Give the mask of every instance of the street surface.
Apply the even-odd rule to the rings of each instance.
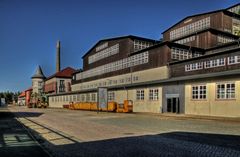
[[[49,157],[48,153],[41,148],[41,147],[36,140],[32,138],[31,134],[29,134],[28,130],[24,128],[24,126],[15,119],[13,114],[5,107],[0,107],[0,156],[3,157]]]
[[[8,109],[17,116],[19,121],[29,129],[40,144],[53,156],[58,157],[73,156],[92,157],[96,156],[105,157],[120,157],[124,156],[135,157],[146,157],[163,156],[174,157],[178,156],[185,157],[191,156],[198,157],[202,157],[206,156],[211,157],[240,157],[240,121],[224,121],[218,120],[192,119],[146,114],[128,114],[116,113],[81,111],[62,109],[38,109],[13,106]]]

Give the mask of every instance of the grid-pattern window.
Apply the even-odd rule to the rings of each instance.
[[[222,36],[224,35],[218,35],[217,38],[217,42],[221,44],[224,43],[222,44],[231,42],[235,41],[235,39],[230,37]]]
[[[123,69],[134,66],[142,64],[148,63],[149,59],[149,56],[148,51],[142,53],[134,55],[130,57],[123,59],[107,64],[91,69],[81,73],[79,79],[82,79],[91,77],[95,76],[100,75],[114,71],[120,70]]]
[[[65,92],[65,80],[60,80],[59,91],[60,92]]]
[[[183,44],[194,41],[196,37],[195,36],[191,36],[180,40],[175,41],[175,43],[182,44]]]
[[[93,55],[89,56],[88,61],[89,65],[90,64],[97,61],[102,59],[116,54],[119,53],[119,44],[115,44],[117,45],[114,45],[99,52]]]
[[[177,48],[173,47],[172,49],[171,47],[171,58],[174,59],[179,60],[183,60],[195,57],[201,56],[202,54],[198,52],[194,52],[194,53],[188,50],[184,49]]]
[[[90,102],[90,94],[88,94],[90,93],[86,94],[86,101],[89,102]]]
[[[217,92],[216,96],[217,94],[217,99],[234,99],[235,97],[235,83],[220,83],[218,84],[217,85]]]
[[[232,33],[235,35],[239,36],[240,34],[240,19],[238,18],[233,18],[232,21]]]
[[[73,102],[76,102],[76,95],[73,95]]]
[[[200,100],[205,99],[206,99],[206,85],[196,85],[192,86],[192,99],[198,99],[196,100],[202,99]]]
[[[115,93],[113,92],[108,92],[108,101],[114,101],[115,99]]]
[[[85,95],[83,93],[81,96],[81,101],[84,102],[85,102]]]
[[[140,50],[141,50],[148,47],[152,46],[153,44],[151,42],[136,40],[134,40],[134,52]]]
[[[69,97],[70,102],[72,102],[73,101],[72,96],[71,94]]]
[[[238,14],[240,13],[240,5],[238,5],[234,7],[229,9],[228,10],[228,11]]]
[[[150,89],[149,92],[149,100],[158,100],[159,98],[159,90],[157,89]]]
[[[185,71],[191,71],[203,69],[203,62],[198,62],[200,63],[194,63],[186,65],[185,66]]]
[[[96,93],[93,93],[91,94],[92,102],[96,102]]]
[[[80,95],[78,93],[77,98],[78,103],[80,100]]]
[[[229,57],[228,58],[228,65],[237,64],[239,64],[240,62],[240,56],[231,56]]]
[[[170,40],[176,39],[190,34],[195,32],[203,30],[210,27],[210,17],[208,17],[200,20],[187,25],[174,30],[170,32]]]
[[[67,95],[66,97],[66,101],[68,102],[69,101],[69,97]]]
[[[225,66],[225,58],[221,58],[219,59],[212,60],[206,61],[204,62],[206,70],[208,68],[212,68],[216,67]]]
[[[144,100],[144,90],[142,88],[141,90],[137,90],[136,93],[136,100]]]
[[[96,47],[96,52],[101,50],[107,47],[108,47],[108,42],[105,43],[100,45],[101,46]]]

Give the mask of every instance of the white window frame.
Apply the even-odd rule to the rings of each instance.
[[[96,93],[92,93],[91,96],[91,98],[92,102],[96,102]]]
[[[207,98],[207,86],[205,85],[192,85],[191,90],[191,96],[192,100],[206,100]]]
[[[228,57],[228,65],[239,64],[240,62],[240,56],[232,56]]]
[[[111,91],[109,91],[108,94],[108,101],[110,102],[111,101],[115,101],[115,92]]]
[[[225,66],[225,63],[226,59],[224,58],[218,58],[220,59],[216,59],[207,61],[204,62],[204,67],[205,69],[218,67]]]
[[[152,88],[154,89],[149,89],[149,100],[154,101],[160,100],[159,99],[159,89],[157,88]]]
[[[199,70],[203,69],[203,62],[196,62],[198,63],[194,63],[185,65],[185,70],[186,72],[191,71]]]
[[[144,101],[144,97],[145,97],[144,93],[144,89],[139,89],[137,90],[136,91],[136,100],[139,101]]]
[[[230,82],[232,83],[217,83],[216,86],[216,99],[235,99],[236,95],[236,83],[234,82]]]

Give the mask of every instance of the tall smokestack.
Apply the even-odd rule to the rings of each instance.
[[[60,64],[61,66],[60,57],[60,42],[58,39],[56,47],[56,72],[59,72],[61,69]]]

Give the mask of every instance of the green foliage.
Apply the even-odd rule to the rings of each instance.
[[[7,104],[8,103],[12,103],[13,101],[17,102],[18,97],[20,94],[20,92],[12,92],[6,91],[8,92],[0,92],[0,98],[5,98]]]

